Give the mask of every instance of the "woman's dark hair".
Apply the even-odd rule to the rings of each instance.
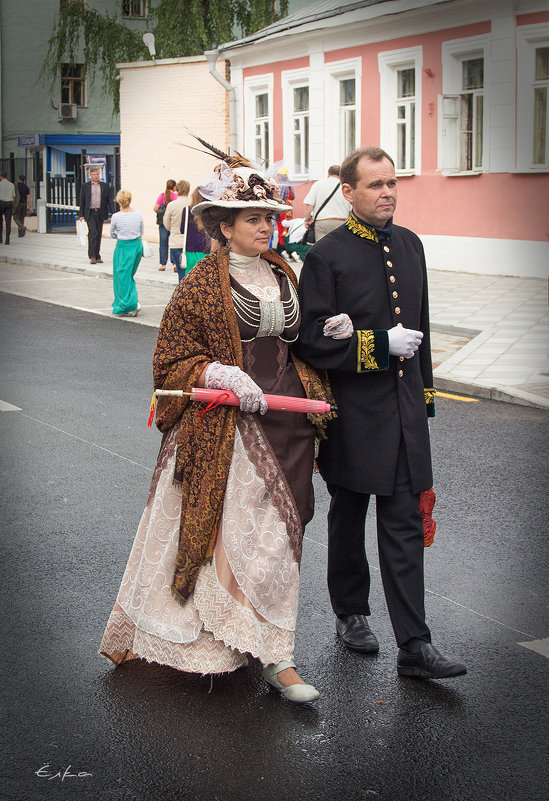
[[[238,208],[225,208],[216,206],[212,206],[201,211],[201,216],[203,227],[210,238],[217,240],[223,246],[227,246],[227,239],[223,234],[220,227],[220,223],[224,223],[229,226],[233,226],[238,214],[243,210]]]
[[[189,205],[191,209],[200,203],[204,200],[203,196],[199,193],[199,187],[196,187],[192,192]],[[203,231],[204,228],[201,217],[193,215],[198,231]]]
[[[165,205],[166,205],[170,202],[172,198],[170,193],[175,190],[176,183],[174,179],[168,179],[166,183],[166,187],[164,191]]]

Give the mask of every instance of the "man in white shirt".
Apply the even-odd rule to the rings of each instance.
[[[343,224],[348,219],[351,208],[349,203],[343,196],[339,179],[339,165],[329,166],[327,178],[318,181],[314,184],[304,199],[305,224],[308,229],[314,217],[315,223],[315,241],[319,240],[329,232]]]
[[[13,183],[9,181],[5,171],[0,174],[0,242],[1,244],[3,229],[3,223],[5,219],[6,227],[5,244],[10,244],[10,240],[11,224],[13,212],[13,208],[15,197],[15,187]]]

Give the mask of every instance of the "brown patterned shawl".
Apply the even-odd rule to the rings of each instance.
[[[177,447],[175,477],[182,484],[182,500],[179,547],[173,586],[174,591],[185,600],[192,592],[201,564],[213,554],[233,449],[236,424],[239,411],[237,407],[219,406],[205,415],[199,427],[196,412],[203,406],[185,399],[160,398],[158,402],[156,420],[157,427],[165,434],[181,418],[181,428]],[[220,250],[200,261],[175,290],[165,310],[159,330],[153,362],[154,388],[191,390],[207,365],[214,361],[243,367],[243,356],[238,324],[231,296],[227,251]],[[327,379],[292,355],[292,359],[308,397],[334,402]],[[291,281],[297,286],[295,275],[284,260],[270,249],[261,256],[283,270]],[[329,415],[308,415],[321,435]]]

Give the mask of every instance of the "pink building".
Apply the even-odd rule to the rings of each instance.
[[[330,164],[340,163],[349,152],[363,144],[380,144],[395,158],[399,180],[398,222],[416,231],[424,242],[430,266],[471,272],[546,277],[549,264],[549,108],[549,3],[538,0],[366,0],[344,3],[340,0],[320,0],[247,38],[223,44],[208,60],[223,59],[230,63],[231,145],[237,149],[271,163],[283,161],[291,180],[304,182],[296,188],[297,212],[311,181],[324,177]]]

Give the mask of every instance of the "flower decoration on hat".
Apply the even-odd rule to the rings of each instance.
[[[275,179],[265,174],[261,167],[255,165],[235,150],[234,156],[227,154],[197,136],[193,135],[206,149],[192,148],[222,160],[198,187],[204,201],[193,207],[192,214],[199,215],[205,209],[212,206],[232,208],[245,208],[251,206],[271,209],[275,211],[284,211],[290,208],[279,199],[279,187]]]

